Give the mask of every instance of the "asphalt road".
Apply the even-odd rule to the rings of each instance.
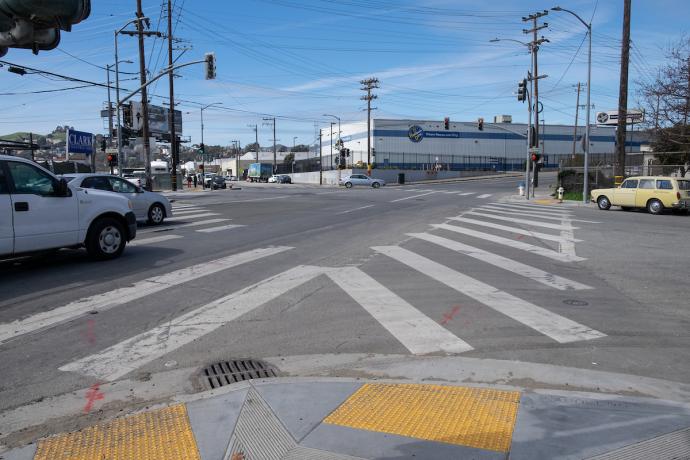
[[[513,201],[518,178],[351,190],[295,185],[242,185],[242,189],[180,194],[174,197],[176,218],[160,227],[141,227],[136,240],[117,261],[92,263],[83,251],[61,251],[58,256],[0,263],[0,411],[120,378],[141,378],[173,368],[194,367],[226,359],[348,353],[407,355],[446,354],[537,363],[598,370],[690,383],[690,344],[687,279],[690,256],[687,246],[688,217],[597,210],[593,207],[533,205]]]

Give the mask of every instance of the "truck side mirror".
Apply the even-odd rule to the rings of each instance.
[[[70,196],[69,190],[68,183],[65,178],[60,178],[57,182],[55,190],[57,196],[61,197],[65,197]]]

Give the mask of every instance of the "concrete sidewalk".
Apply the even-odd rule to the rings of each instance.
[[[520,390],[482,386],[434,385],[324,378],[303,379],[272,378],[237,383],[199,394],[192,400],[133,414],[70,433],[64,433],[40,440],[35,444],[0,455],[5,460],[58,459],[216,459],[220,460],[287,459],[291,460],[386,459],[653,459],[690,458],[690,405],[645,398],[545,390]]]

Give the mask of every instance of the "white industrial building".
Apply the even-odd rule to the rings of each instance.
[[[478,121],[468,122],[450,121],[446,130],[444,120],[410,120],[372,119],[371,142],[373,155],[372,162],[379,168],[412,169],[429,169],[435,167],[452,170],[475,169],[521,169],[527,154],[527,140],[528,128],[526,124],[511,123],[509,116],[495,117],[494,123],[484,122],[480,131]],[[557,166],[560,158],[571,156],[575,146],[575,153],[583,153],[585,126],[578,127],[563,125],[540,125],[540,145],[546,166]],[[348,165],[367,165],[367,122],[341,125],[341,138],[346,148],[351,150],[351,157],[347,160]],[[613,154],[615,147],[615,127],[603,126],[592,126],[590,132],[590,152],[594,154]],[[338,126],[334,124],[332,138],[330,130],[322,129],[322,151],[324,168],[334,163],[331,151],[337,156]],[[640,152],[640,146],[646,143],[639,132],[628,134],[628,147],[632,153]]]

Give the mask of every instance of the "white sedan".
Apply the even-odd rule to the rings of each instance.
[[[147,191],[140,187],[135,186],[129,181],[117,176],[106,174],[81,173],[79,174],[67,174],[62,176],[73,185],[78,187],[96,189],[120,194],[130,199],[134,207],[134,211],[137,221],[158,225],[162,224],[165,218],[173,217],[172,207],[170,201],[164,196],[158,193]]]
[[[344,177],[339,181],[339,185],[343,185],[347,188],[350,188],[356,185],[362,185],[371,187],[378,188],[386,184],[384,180],[372,178],[364,174],[352,174]]]

